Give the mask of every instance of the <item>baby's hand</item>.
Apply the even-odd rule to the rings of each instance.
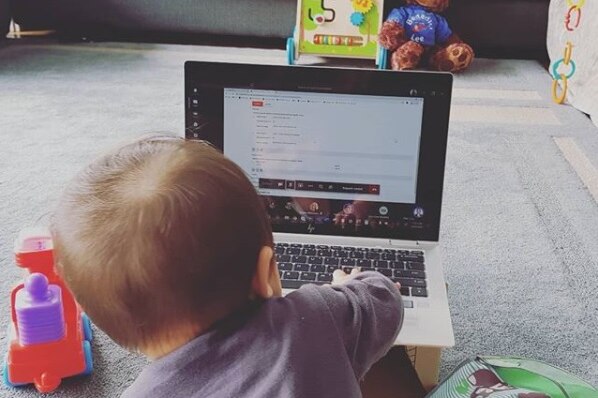
[[[338,269],[333,272],[333,279],[331,283],[333,285],[337,285],[345,283],[351,280],[362,271],[361,270],[360,268],[353,268],[350,274],[345,273],[342,269]]]
[[[351,280],[355,278],[362,270],[358,267],[352,269],[350,274],[345,273],[342,269],[338,269],[333,272],[333,279],[331,283],[333,285],[337,285],[346,283]],[[400,283],[396,282],[396,286],[400,289],[401,286]]]

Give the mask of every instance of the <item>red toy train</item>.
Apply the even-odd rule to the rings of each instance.
[[[29,273],[25,281],[13,288],[10,301],[11,307],[11,321],[8,332],[9,348],[3,368],[3,380],[7,386],[12,387],[33,383],[39,392],[46,393],[53,391],[59,386],[63,378],[81,374],[86,375],[91,373],[93,369],[91,348],[92,332],[89,319],[81,310],[71,293],[55,271],[52,239],[48,231],[42,228],[32,228],[21,231],[15,245],[15,258],[17,266],[27,269]]]

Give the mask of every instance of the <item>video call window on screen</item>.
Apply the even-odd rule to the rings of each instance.
[[[295,196],[343,200],[372,200],[396,203],[416,203],[418,159],[423,109],[423,98],[261,90],[231,88],[224,90],[224,152],[246,171],[260,194],[271,196]],[[373,141],[368,133],[372,128],[378,131]],[[395,120],[401,120],[399,129]]]
[[[275,233],[289,233],[367,237],[419,241],[438,241],[439,235],[452,78],[450,74],[393,73],[337,68],[294,67],[263,65],[187,62],[185,66],[185,138],[208,141],[241,167],[263,199]]]
[[[328,224],[342,230],[382,232],[389,229],[422,227],[423,210],[412,214],[416,201],[423,106],[423,98],[287,91],[278,91],[231,88],[224,90],[224,153],[245,170],[256,188],[265,200],[269,215],[273,224]],[[376,128],[376,140],[368,133]]]

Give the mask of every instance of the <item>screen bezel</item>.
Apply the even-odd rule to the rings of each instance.
[[[452,74],[436,72],[402,72],[347,68],[266,65],[187,61],[185,67],[185,136],[189,139],[200,139],[208,141],[224,152],[223,120],[211,120],[212,128],[199,130],[193,127],[193,114],[192,99],[198,96],[205,97],[201,101],[201,112],[213,115],[223,115],[223,88],[241,88],[265,90],[290,91],[411,97],[424,98],[424,103],[419,160],[416,204],[426,208],[425,226],[421,229],[400,229],[386,233],[381,238],[437,242],[439,238],[441,210],[452,85]],[[306,233],[343,236],[370,236],[323,228],[316,229],[310,224],[272,224],[274,232]]]

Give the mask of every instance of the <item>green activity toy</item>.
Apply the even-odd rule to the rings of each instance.
[[[308,54],[329,57],[335,57],[369,59],[374,60],[379,69],[385,69],[387,62],[386,50],[378,45],[378,33],[382,23],[383,0],[298,0],[297,17],[293,36],[287,39],[287,60],[290,65],[295,64],[301,54]]]

